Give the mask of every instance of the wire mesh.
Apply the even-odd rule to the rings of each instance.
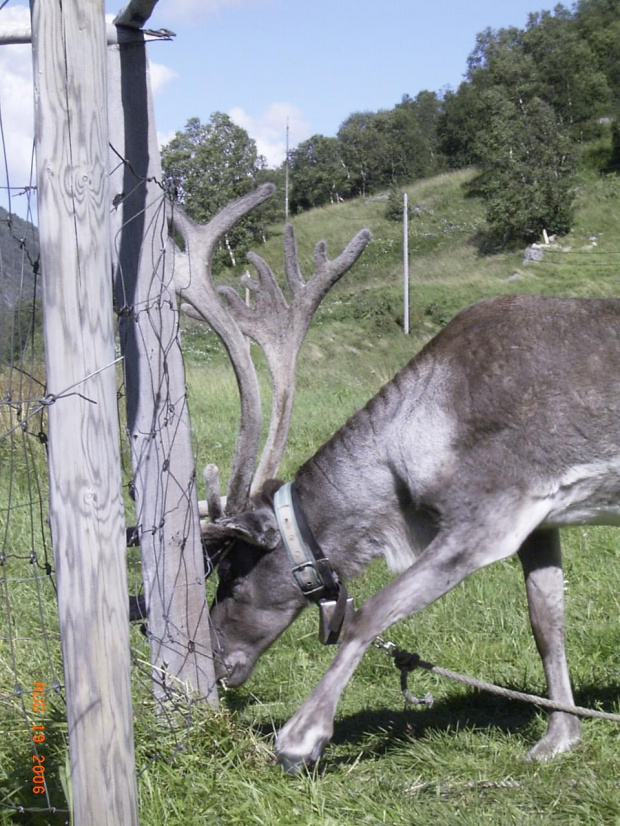
[[[40,270],[34,158],[31,123],[24,128],[28,137],[27,164],[17,158],[12,136],[16,111],[11,105],[11,89],[7,74],[0,86],[0,815],[43,819],[47,823],[69,823],[71,797],[66,710],[52,540],[48,521],[47,410],[64,394],[77,393],[88,399],[88,377],[63,393],[50,396],[46,383],[41,323],[43,274]],[[153,267],[147,297],[140,301],[122,300],[115,306],[121,328],[128,319],[138,332],[148,327],[158,340],[147,382],[149,395],[159,400],[150,435],[164,455],[156,495],[161,522],[149,525],[136,502],[132,440],[128,437],[123,359],[124,343],[119,335],[116,369],[122,442],[122,469],[127,524],[152,533],[160,560],[166,558],[165,522],[170,511],[185,507],[182,533],[174,538],[182,550],[173,579],[184,580],[184,549],[191,533],[196,531],[195,478],[179,479],[171,472],[169,458],[178,434],[180,419],[187,420],[186,399],[174,394],[168,368],[172,351],[180,351],[176,300],[170,298],[171,269],[162,266],[167,230],[164,205],[165,192],[155,182],[157,194],[139,213],[151,240],[139,253]],[[154,640],[147,623],[132,628],[132,676],[137,772],[142,773],[155,759],[172,761],[186,743],[199,703],[187,687],[152,669],[151,657]],[[140,551],[131,547],[127,557],[130,589],[138,594],[143,590]],[[113,200],[112,210],[122,212],[124,205],[148,180],[131,167],[135,185]],[[163,647],[179,632],[171,620],[158,643]],[[1,48],[20,51],[18,60],[30,64],[30,46]],[[187,656],[193,656],[192,646],[209,647],[203,640],[189,640]],[[31,77],[24,71],[22,95],[27,98]],[[174,314],[172,329],[161,322],[166,312]],[[120,244],[124,227],[118,226],[112,243]],[[1,5],[0,22],[11,8]],[[158,592],[165,587],[158,579],[153,586]],[[116,295],[125,291],[121,278]],[[118,164],[128,166],[120,152]],[[165,690],[154,693],[154,683]],[[163,594],[164,605],[172,598]]]
[[[47,406],[41,332],[41,279],[37,231],[32,220],[37,211],[32,162],[28,179],[15,184],[9,173],[11,166],[5,133],[5,116],[0,99],[1,177],[2,204],[0,208],[0,727],[1,737],[0,809],[46,813],[57,822],[66,822],[68,813],[65,790],[66,716],[56,599],[55,572],[47,513]],[[29,153],[33,158],[32,141]]]

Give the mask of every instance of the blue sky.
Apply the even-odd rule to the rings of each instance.
[[[454,88],[460,83],[477,33],[487,27],[525,26],[529,12],[545,7],[535,0],[435,0],[427,3],[414,0],[251,0],[230,2],[160,0],[150,21],[153,28],[166,27],[178,32],[175,42],[150,45],[150,58],[177,73],[157,93],[156,110],[159,131],[166,134],[182,128],[188,118],[195,115],[205,121],[214,110],[229,112],[263,143],[282,144],[287,111],[291,122],[291,141],[296,142],[316,133],[334,135],[342,121],[353,111],[391,108],[406,93],[413,96],[423,89],[438,90],[448,85]]]
[[[226,112],[248,131],[272,166],[283,161],[286,124],[289,119],[291,146],[317,133],[334,136],[343,120],[354,111],[390,108],[406,93],[413,97],[422,89],[456,88],[461,81],[478,32],[489,27],[525,26],[529,13],[553,6],[540,0],[438,0],[423,3],[415,0],[198,0],[160,0],[147,26],[172,29],[177,35],[173,41],[149,44],[157,128],[163,143],[195,115],[205,122],[214,111]],[[0,46],[0,109],[5,135],[11,184],[27,185],[32,151],[32,105],[30,46]],[[0,24],[26,21],[29,6],[22,0],[11,0],[0,11]],[[115,15],[124,4],[106,0],[106,13]],[[5,186],[5,174],[0,163],[0,186]]]

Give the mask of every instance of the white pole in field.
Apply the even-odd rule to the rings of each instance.
[[[289,121],[287,117],[286,130],[286,145],[285,168],[285,224],[288,223],[289,217],[289,141]]]
[[[403,222],[403,234],[404,232],[403,244],[404,252],[403,256],[404,274],[404,334],[409,335],[409,278],[408,233],[408,198],[407,193],[404,193]]]
[[[79,3],[31,0],[39,227],[43,289],[44,333],[49,411],[50,520],[57,574],[60,628],[63,656],[75,826],[132,826],[138,822],[133,736],[126,561],[126,541],[121,490],[110,257],[105,9],[103,0],[83,0]]]

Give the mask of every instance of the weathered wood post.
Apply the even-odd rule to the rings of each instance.
[[[78,826],[136,824],[138,820],[133,739],[124,519],[121,489],[110,263],[107,102],[106,97],[106,36],[103,0],[83,0],[79,3],[59,3],[54,0],[31,0],[33,47],[37,172],[49,416],[50,518],[58,581],[58,594],[68,718],[74,822]]]
[[[133,0],[117,18],[136,28],[118,27],[118,44],[108,47],[112,189],[112,196],[117,204],[113,219],[116,304],[119,313],[121,346],[125,359],[125,383],[127,398],[127,434],[131,451],[136,505],[155,692],[159,699],[181,694],[217,702],[204,581],[205,575],[201,544],[195,472],[186,395],[184,368],[178,335],[178,310],[171,268],[166,266],[167,208],[161,184],[162,172],[151,97],[144,34],[139,31],[154,5],[153,0]]]

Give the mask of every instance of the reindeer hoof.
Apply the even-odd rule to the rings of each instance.
[[[313,764],[307,762],[305,759],[299,756],[291,756],[284,754],[279,754],[277,762],[287,774],[294,777],[298,775]]]
[[[552,759],[562,753],[570,752],[577,748],[580,742],[580,727],[577,718],[569,718],[568,722],[563,725],[550,726],[550,729],[540,741],[527,753],[526,760],[531,761],[546,761]]]
[[[547,738],[543,738],[526,754],[526,761],[537,761],[542,762],[550,760],[556,757],[557,755],[574,751],[579,744],[579,740],[557,743],[553,741],[549,741]]]
[[[316,714],[309,713],[312,723],[305,723],[306,716],[299,711],[296,715],[288,721],[276,738],[275,749],[278,762],[289,775],[297,775],[303,770],[312,767],[320,758],[333,732],[333,727],[316,719]]]

